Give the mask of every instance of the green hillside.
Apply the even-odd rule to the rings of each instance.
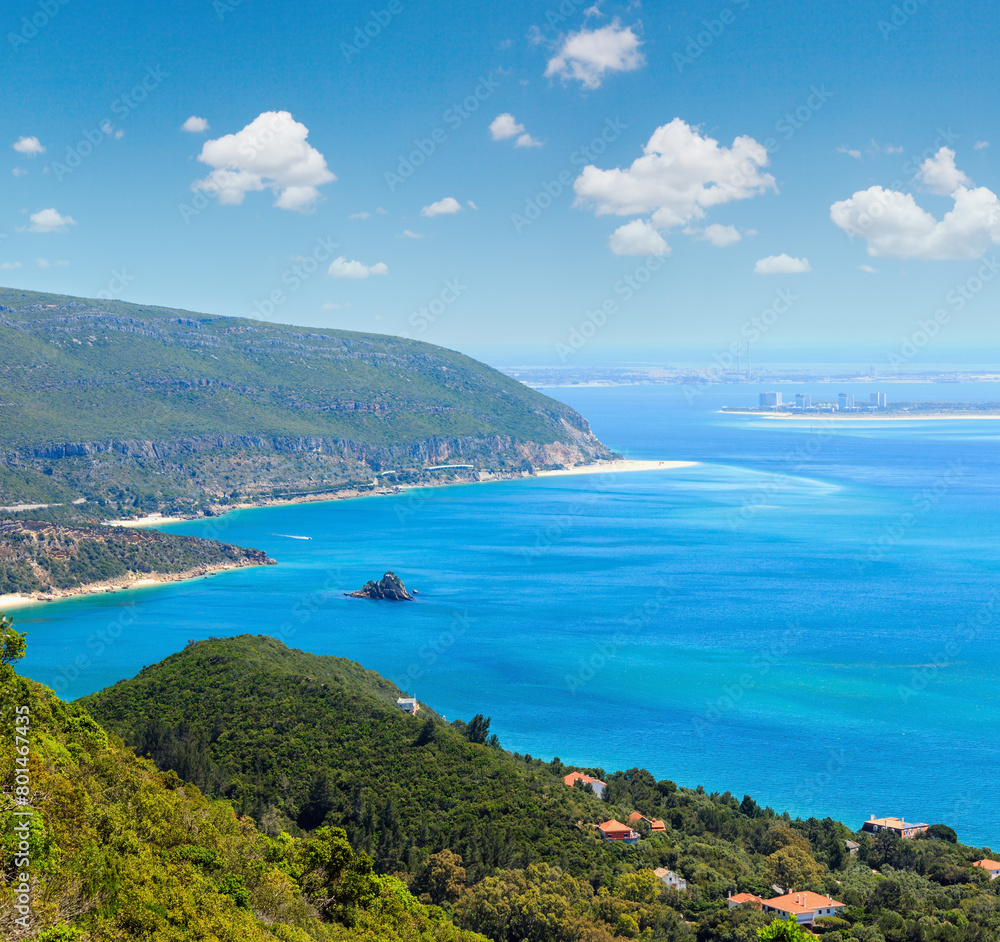
[[[500,471],[588,460],[608,454],[577,412],[464,355],[425,343],[378,335],[290,326],[131,304],[0,289],[0,507],[28,503],[66,503],[82,498],[118,508],[191,510],[232,499],[328,489],[371,481],[373,471],[415,471],[444,462]]]
[[[606,800],[563,784],[566,765],[506,753],[481,721],[446,723],[425,704],[416,718],[397,709],[398,687],[353,662],[291,650],[272,638],[243,636],[200,642],[81,702],[95,717],[161,766],[232,802],[270,834],[303,834],[317,827],[343,827],[356,851],[372,854],[376,871],[399,874],[424,901],[444,904],[458,925],[502,942],[608,942],[616,938],[710,942],[753,942],[770,918],[752,909],[729,910],[725,898],[738,891],[773,896],[772,884],[830,894],[848,905],[846,912],[822,928],[830,942],[973,942],[1000,939],[1000,884],[970,862],[991,855],[990,849],[965,847],[943,826],[930,838],[907,841],[883,834],[873,839],[829,819],[794,820],[752,800],[680,787],[640,769],[596,774],[608,783]],[[593,825],[612,816],[625,821],[633,810],[664,821],[665,832],[654,834],[643,824],[644,840],[632,847],[598,841]],[[690,881],[686,894],[665,888],[651,873],[664,865]],[[780,756],[791,777],[811,774]],[[847,838],[861,844],[856,858],[847,853]]]
[[[228,804],[206,799],[197,788],[137,757],[77,705],[64,703],[39,684],[16,676],[9,666],[0,664],[0,721],[4,729],[0,771],[0,938],[63,942],[116,942],[130,940],[222,942],[483,942],[482,937],[456,929],[441,909],[420,904],[397,878],[374,875],[367,857],[353,853],[342,831],[321,828],[304,839],[263,835],[248,818],[237,818]],[[18,787],[28,790],[30,817],[20,816]],[[15,826],[28,819],[28,832],[15,832]],[[31,901],[19,903],[26,886]],[[24,741],[23,766],[16,762]],[[15,744],[15,716],[21,738]],[[27,917],[15,908],[27,906]]]

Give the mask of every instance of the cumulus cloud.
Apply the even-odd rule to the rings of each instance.
[[[23,168],[17,167],[12,168],[12,175],[16,177],[22,176],[28,173]]]
[[[239,132],[205,142],[198,159],[213,168],[212,173],[192,185],[192,189],[216,192],[220,203],[241,205],[247,192],[269,190],[276,194],[275,207],[302,212],[309,212],[320,198],[319,186],[336,180],[336,176],[328,169],[324,156],[307,142],[308,128],[293,119],[289,112],[264,112]]]
[[[0,264],[0,270],[14,270],[18,269],[22,267],[22,263],[17,261],[13,262],[6,261]]]
[[[30,215],[30,224],[27,230],[37,233],[47,233],[64,231],[70,226],[76,225],[76,221],[70,216],[62,216],[55,208],[47,208]]]
[[[986,187],[973,187],[965,174],[954,166],[954,151],[942,147],[935,156],[923,162],[917,178],[933,192],[942,194],[950,184],[954,188],[950,193],[954,206],[939,220],[919,206],[911,194],[873,186],[831,206],[830,215],[833,223],[850,235],[864,237],[869,256],[939,260],[979,257],[992,244],[1000,244],[1000,202],[995,194]]]
[[[518,123],[512,114],[508,113],[502,113],[495,118],[489,126],[489,130],[494,141],[498,141],[505,140],[516,135],[523,133],[525,129],[523,124]]]
[[[990,145],[988,141],[983,140],[979,140],[974,143],[974,150],[982,150],[988,148]]]
[[[722,146],[678,117],[656,129],[644,148],[644,153],[627,168],[600,169],[593,165],[586,166],[574,183],[575,205],[592,209],[596,215],[647,215],[653,229],[669,231],[703,219],[711,207],[752,197],[769,189],[777,191],[774,178],[760,169],[769,163],[767,149],[749,136],[736,137],[731,147]],[[734,227],[714,226],[692,232],[704,233],[707,240],[717,245],[733,241]]]
[[[625,224],[613,232],[609,240],[609,246],[614,254],[619,255],[660,256],[668,254],[671,250],[669,246],[658,231],[651,224],[644,220],[638,219]]]
[[[421,216],[430,218],[441,215],[446,215],[458,213],[463,209],[461,205],[454,197],[446,197],[440,200],[422,208],[420,212]]]
[[[850,149],[844,146],[840,146],[836,149],[839,152],[860,160],[862,157],[861,151],[857,149]]]
[[[424,237],[424,234],[418,233],[408,229],[407,229],[402,232],[402,237],[413,239],[420,239]]]
[[[348,217],[349,220],[363,220],[371,218],[371,213],[366,211],[362,211],[357,213],[351,214]]]
[[[607,26],[591,30],[584,28],[565,37],[556,53],[548,62],[544,77],[560,77],[563,81],[577,80],[587,89],[598,89],[608,73],[632,71],[639,69],[645,64],[645,59],[639,48],[642,42],[631,27],[624,27],[617,18]]]
[[[725,247],[741,240],[742,236],[735,226],[724,226],[720,224],[711,224],[701,229],[686,229],[685,232],[692,234],[699,239],[708,242],[717,247]]]
[[[334,277],[358,280],[366,279],[373,275],[388,275],[388,267],[383,261],[370,266],[355,260],[347,260],[343,255],[334,260],[327,271]]]
[[[934,156],[926,159],[921,165],[916,176],[932,192],[939,195],[948,195],[952,193],[960,186],[970,186],[971,181],[964,172],[958,170],[955,164],[955,151],[943,146]]]
[[[489,126],[490,133],[494,141],[502,141],[516,136],[515,147],[527,147],[540,146],[540,142],[527,133],[523,124],[517,122],[513,115],[509,113],[503,113],[496,117]]]
[[[792,274],[809,272],[813,270],[806,258],[795,258],[783,253],[779,255],[766,257],[757,261],[754,268],[754,273],[762,275],[781,274]]]
[[[209,122],[204,118],[192,115],[182,124],[181,129],[186,132],[193,133],[203,133],[209,129]]]
[[[863,264],[859,266],[860,270],[868,273],[873,274],[877,273],[877,269],[867,264]]]
[[[45,152],[45,148],[36,136],[22,136],[12,145],[13,149],[17,152],[23,155],[33,157]]]

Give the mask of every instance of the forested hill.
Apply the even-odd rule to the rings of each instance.
[[[416,717],[397,708],[398,687],[353,662],[291,650],[274,638],[242,636],[200,642],[81,702],[99,721],[156,762],[255,818],[266,834],[309,834],[324,826],[344,828],[355,850],[371,854],[377,872],[398,874],[423,901],[444,905],[457,925],[500,942],[604,942],[632,938],[678,942],[755,942],[772,917],[746,906],[730,911],[726,896],[743,891],[770,898],[774,885],[830,895],[848,905],[843,915],[822,920],[825,942],[996,942],[1000,937],[1000,884],[971,862],[997,856],[988,848],[965,847],[945,822],[921,840],[901,840],[886,832],[872,838],[828,818],[792,819],[752,800],[680,786],[637,768],[612,773],[586,769],[607,783],[606,799],[564,784],[565,764],[505,752],[483,716],[447,723],[424,703]],[[662,833],[638,822],[644,840],[632,847],[600,841],[595,824],[614,817],[626,822],[633,811],[664,822]],[[661,884],[652,873],[656,867],[669,867],[689,882],[683,894]],[[808,775],[810,770],[791,764],[788,775]],[[807,940],[810,936],[778,934],[766,938]],[[857,856],[849,855],[846,840],[858,841]]]
[[[422,472],[425,466],[454,462],[496,471],[574,463],[608,455],[577,412],[464,355],[425,343],[380,335],[290,326],[131,304],[0,289],[0,506],[39,503],[103,502],[117,509],[189,511],[231,500],[326,490],[372,480],[374,471]]]

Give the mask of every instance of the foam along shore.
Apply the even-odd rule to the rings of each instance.
[[[562,469],[542,470],[536,471],[533,476],[540,477],[649,471],[671,470],[698,465],[700,462],[690,461],[664,460],[660,461],[652,460],[638,460],[620,459],[622,460],[602,461]]]
[[[822,412],[801,413],[797,412],[779,412],[729,409],[731,410],[719,410],[719,414],[747,416],[778,420],[803,420],[866,421],[912,421],[935,420],[965,420],[969,419],[990,420],[1000,419],[1000,414],[975,412],[908,413],[890,414]]]
[[[63,600],[78,596],[108,594],[131,589],[144,588],[211,576],[215,574],[256,564],[252,563],[235,563],[230,565],[208,566],[177,573],[159,573],[153,576],[139,575],[112,580],[107,582],[90,584],[70,589],[53,588],[47,591],[28,595],[0,595],[0,612],[40,603]]]

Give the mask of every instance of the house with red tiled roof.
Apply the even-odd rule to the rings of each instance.
[[[883,830],[888,830],[903,838],[910,839],[928,830],[929,825],[925,823],[911,823],[899,818],[893,817],[877,818],[872,814],[862,827],[863,832],[875,834]]]
[[[579,772],[572,772],[565,776],[563,780],[568,787],[574,787],[577,781],[581,782],[585,785],[590,785],[596,796],[603,799],[606,787],[605,783],[597,779]]]
[[[629,823],[634,825],[641,820],[647,822],[653,832],[666,832],[664,821],[660,819],[650,819],[638,812],[633,812],[629,817]]]
[[[621,841],[625,843],[634,844],[640,839],[640,835],[630,827],[614,819],[598,824],[597,826],[604,839],[610,841]]]
[[[825,916],[838,916],[845,910],[845,904],[834,900],[830,897],[818,894],[811,891],[794,892],[763,901],[763,912],[775,914],[784,920],[793,915],[799,924],[812,925],[816,919]]]
[[[752,908],[759,909],[763,908],[765,901],[761,898],[749,893],[740,893],[735,895],[730,894],[728,901],[729,909],[733,909],[740,905],[749,904]]]
[[[983,859],[973,863],[973,866],[986,870],[990,875],[991,880],[997,879],[1000,875],[1000,862],[988,859]]]

